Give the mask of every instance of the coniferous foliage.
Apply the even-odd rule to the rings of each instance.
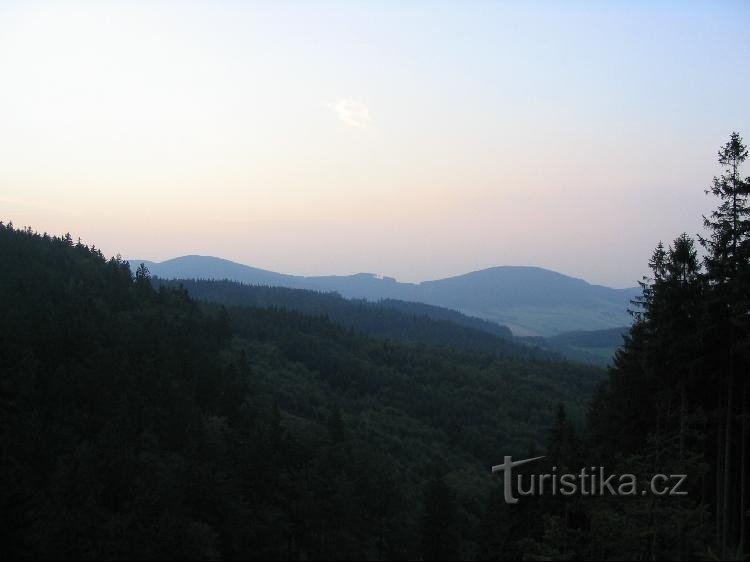
[[[190,296],[198,300],[232,306],[246,306],[264,308],[278,308],[326,318],[335,323],[360,333],[410,344],[423,344],[453,349],[483,352],[507,358],[552,361],[564,359],[579,363],[607,366],[615,350],[622,342],[622,335],[628,328],[564,333],[551,338],[514,336],[507,326],[463,314],[457,311],[421,303],[389,299],[373,302],[362,299],[346,299],[336,293],[260,285],[250,285],[228,280],[168,279],[154,278],[155,284],[186,288]]]
[[[438,475],[425,484],[424,495],[424,512],[422,516],[421,532],[422,560],[437,561],[443,560],[447,561],[454,560],[460,557],[460,539],[457,528],[455,499],[452,490]]]
[[[723,171],[708,191],[719,203],[706,222],[707,236],[696,241],[686,234],[655,248],[633,312],[634,320],[605,380],[596,368],[456,346],[416,344],[372,337],[320,315],[238,301],[198,304],[180,285],[155,282],[144,265],[133,274],[125,262],[75,241],[0,225],[0,540],[4,558],[263,559],[634,559],[746,559],[748,547],[750,378],[750,179],[740,175],[748,152],[736,132],[718,154]],[[546,458],[517,472],[523,476],[601,465],[619,475],[685,474],[685,496],[524,497],[518,504],[505,504],[502,485],[488,470],[500,455]]]
[[[0,227],[0,506],[3,558],[216,559],[400,559],[421,557],[429,522],[447,505],[452,528],[443,552],[472,559],[478,548],[478,524],[492,479],[489,468],[499,451],[520,451],[544,440],[558,401],[563,400],[581,421],[586,400],[603,374],[598,369],[565,363],[521,361],[491,354],[403,344],[366,337],[321,318],[280,309],[198,304],[181,288],[154,285],[145,266],[132,275],[126,263],[72,240],[17,230],[9,225]],[[444,483],[438,493],[427,493],[433,477]]]
[[[337,324],[364,334],[400,342],[444,347],[456,350],[465,350],[489,353],[502,357],[535,360],[560,360],[562,356],[514,340],[511,332],[506,326],[467,316],[455,311],[419,303],[390,300],[371,302],[360,299],[347,300],[335,293],[325,293],[301,289],[248,285],[232,281],[198,280],[185,279],[171,280],[157,279],[156,284],[184,288],[194,299],[230,306],[244,306],[290,310],[313,316],[321,316]]]
[[[634,323],[616,356],[607,381],[598,390],[589,409],[587,435],[578,454],[579,466],[606,466],[613,472],[646,476],[657,474],[686,474],[687,496],[591,498],[583,504],[568,501],[566,510],[578,512],[573,523],[548,506],[540,505],[536,515],[544,522],[543,529],[532,529],[521,541],[526,556],[535,559],[746,559],[748,540],[748,440],[750,360],[749,346],[750,280],[750,178],[741,178],[741,166],[748,154],[740,135],[734,133],[718,153],[723,172],[706,192],[718,198],[716,210],[704,221],[709,235],[699,240],[706,253],[701,261],[695,241],[684,233],[667,246],[659,242],[649,262],[651,273],[642,283],[643,295],[634,302]],[[559,419],[546,452],[554,459],[569,441]]]

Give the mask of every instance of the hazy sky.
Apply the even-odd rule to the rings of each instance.
[[[0,2],[0,219],[54,233],[70,232],[111,255],[158,260],[185,254],[217,255],[267,269],[300,274],[375,272],[407,280],[430,279],[503,264],[538,265],[613,286],[635,285],[656,242],[700,229],[700,214],[713,206],[703,191],[717,171],[715,153],[733,129],[750,138],[750,2],[611,2],[369,2],[169,2],[24,3]]]

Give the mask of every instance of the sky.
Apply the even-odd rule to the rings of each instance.
[[[701,230],[701,218],[715,203],[704,191],[719,171],[715,154],[734,129],[750,140],[750,2],[136,2],[0,2],[0,220],[56,234],[68,232],[110,255],[158,261],[186,254],[214,255],[275,271],[306,275],[372,272],[411,282],[439,278],[498,265],[536,265],[613,287],[634,286],[657,242]]]

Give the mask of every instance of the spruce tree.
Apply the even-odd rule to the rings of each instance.
[[[725,557],[730,546],[744,546],[746,511],[746,492],[744,488],[746,465],[744,441],[747,437],[745,416],[749,371],[747,350],[748,328],[750,321],[750,208],[750,181],[741,177],[741,167],[748,155],[748,150],[738,133],[733,131],[728,142],[719,150],[718,161],[724,168],[723,173],[714,179],[712,185],[707,191],[719,199],[719,204],[709,217],[703,217],[709,236],[700,240],[707,251],[705,262],[708,287],[709,321],[719,339],[714,348],[718,355],[714,363],[720,371],[723,400],[723,428],[717,427],[717,437],[722,440],[720,457],[721,469],[717,468],[717,496],[718,540],[721,546],[721,554]],[[739,503],[731,492],[741,487]],[[739,456],[735,448],[736,441],[741,441]],[[737,419],[743,420],[738,431]],[[739,472],[733,471],[732,466],[739,466]],[[740,402],[735,399],[739,390]]]

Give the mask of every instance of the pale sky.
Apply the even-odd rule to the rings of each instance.
[[[297,274],[379,273],[407,281],[433,279],[498,265],[536,265],[615,287],[635,285],[656,242],[700,230],[701,218],[714,204],[703,192],[717,172],[716,151],[734,129],[750,140],[750,2],[217,2],[0,2],[0,220],[57,234],[68,232],[112,255],[157,260],[188,254],[216,255],[265,269]]]

